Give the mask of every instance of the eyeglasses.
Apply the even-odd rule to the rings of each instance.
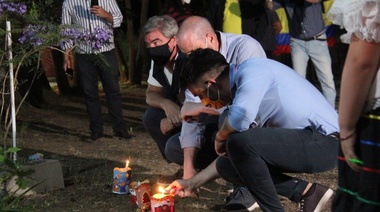
[[[219,98],[220,100],[220,92],[218,87],[217,89],[217,97],[215,98],[211,98],[210,95],[210,87],[214,85],[216,85],[216,83],[211,84],[207,83],[206,88],[206,97],[211,100],[214,101],[218,100]]]

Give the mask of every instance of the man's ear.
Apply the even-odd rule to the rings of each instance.
[[[211,33],[207,33],[206,36],[206,38],[211,42],[209,43],[214,43],[215,42],[214,38],[215,39],[213,35]]]
[[[177,44],[177,37],[174,35],[172,38],[172,39],[176,46]]]
[[[207,86],[209,87],[217,82],[216,81],[215,79],[209,79],[207,82]]]

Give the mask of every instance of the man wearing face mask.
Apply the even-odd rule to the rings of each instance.
[[[180,114],[180,109],[182,105],[179,95],[179,89],[178,85],[180,70],[186,55],[180,52],[177,46],[177,40],[176,35],[178,28],[176,21],[170,17],[165,15],[151,17],[147,22],[144,28],[145,41],[150,55],[153,61],[149,74],[148,81],[148,87],[146,93],[146,101],[149,106],[144,114],[143,121],[145,127],[157,145],[163,158],[169,163],[173,162],[166,157],[165,150],[165,146],[169,138],[180,132],[182,120]],[[217,156],[214,150],[212,141],[208,147],[204,146],[203,150],[199,154],[201,158],[201,165],[197,168],[206,168]],[[212,132],[216,131],[217,126],[216,123],[217,117],[208,117],[206,115],[204,120],[206,128],[215,130],[208,130],[209,134],[205,135],[205,139],[212,140]],[[182,175],[174,177],[182,177]]]
[[[207,100],[206,108],[202,103],[200,99],[187,91],[185,103],[181,109],[181,116],[186,121],[182,123],[181,133],[175,135],[168,140],[166,147],[165,153],[168,158],[175,163],[183,165],[184,169],[183,179],[188,179],[197,174],[197,168],[200,162],[208,163],[212,162],[200,156],[200,152],[205,148],[205,144],[208,145],[205,141],[205,136],[211,132],[202,120],[192,114],[201,114],[201,117],[209,115],[216,116],[225,109],[225,102],[222,102],[218,96],[213,96]],[[209,48],[221,53],[229,63],[239,64],[248,59],[257,57],[266,58],[266,54],[258,41],[247,35],[242,34],[238,35],[215,31],[207,19],[197,16],[188,17],[182,24],[177,34],[177,40],[178,46],[183,53],[189,54],[196,49],[201,48]],[[245,210],[252,211],[258,205],[246,188],[235,186],[233,193],[225,198],[226,202],[222,210]],[[218,112],[210,107],[218,108]]]
[[[180,108],[182,105],[177,97],[179,89],[178,84],[179,71],[176,69],[181,67],[180,62],[187,57],[179,51],[177,45],[177,40],[176,35],[178,30],[178,26],[175,20],[167,15],[163,16],[154,16],[149,19],[143,29],[145,42],[150,56],[153,61],[149,72],[148,83],[148,87],[146,91],[146,101],[149,106],[144,114],[143,123],[148,132],[157,144],[163,158],[168,162],[170,162],[165,155],[164,151],[166,142],[169,138],[180,130],[181,125]]]

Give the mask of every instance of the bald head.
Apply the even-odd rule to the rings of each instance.
[[[184,21],[181,25],[177,34],[177,43],[179,47],[183,53],[188,54],[196,49],[201,48],[210,48],[218,51],[218,43],[216,35],[213,28],[207,19],[199,16],[191,16]]]

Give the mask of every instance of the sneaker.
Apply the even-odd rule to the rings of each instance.
[[[254,209],[259,207],[259,206],[251,194],[246,187],[235,187],[234,191],[225,199],[225,201],[229,201],[222,207],[222,211],[253,211]]]
[[[300,211],[303,212],[320,212],[325,205],[333,194],[333,190],[329,188],[323,186],[319,184],[314,183],[310,188],[308,192],[302,198],[300,202]]]

